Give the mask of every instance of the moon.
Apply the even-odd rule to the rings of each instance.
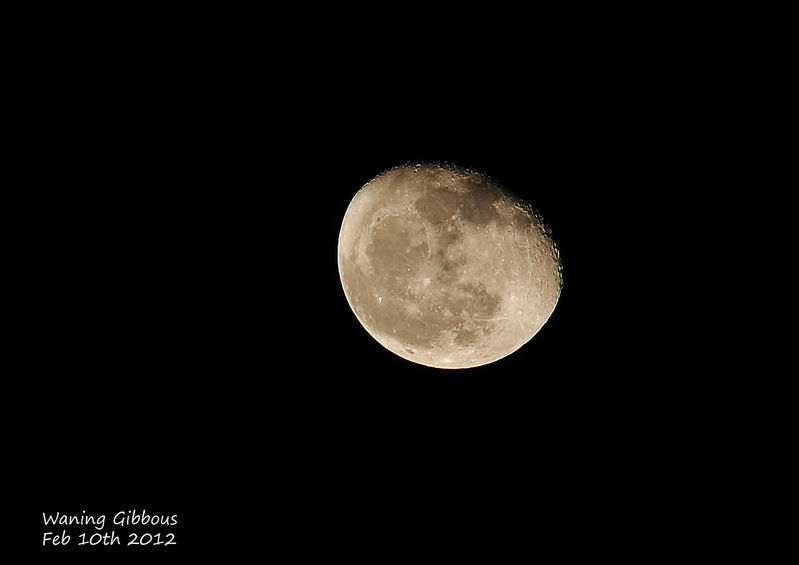
[[[469,368],[492,363],[518,350],[540,330],[552,313],[558,301],[563,281],[559,252],[540,216],[526,203],[486,175],[450,164],[401,165],[378,175],[358,190],[348,207],[341,225],[338,244],[338,267],[344,294],[357,319],[373,338],[390,351],[411,362],[443,369]]]

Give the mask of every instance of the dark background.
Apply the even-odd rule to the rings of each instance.
[[[18,139],[23,168],[15,214],[24,227],[16,236],[23,263],[19,304],[25,313],[15,335],[22,358],[19,393],[9,400],[22,414],[14,439],[28,546],[41,543],[41,512],[107,514],[132,508],[179,516],[176,548],[138,548],[150,557],[235,552],[373,558],[400,555],[498,554],[548,546],[570,554],[628,535],[640,506],[652,507],[653,498],[630,496],[658,463],[646,447],[664,432],[651,415],[663,408],[666,386],[641,361],[646,339],[634,318],[652,309],[655,296],[638,290],[649,273],[633,266],[644,256],[638,236],[654,206],[637,191],[643,178],[654,193],[667,184],[668,171],[647,133],[667,127],[669,107],[648,99],[643,62],[615,51],[615,43],[580,20],[537,17],[534,31],[473,15],[466,22],[448,23],[449,34],[428,33],[414,17],[381,34],[349,29],[319,37],[317,28],[278,36],[257,27],[193,26],[181,19],[142,28],[107,25],[86,34],[59,25],[61,41],[26,45],[37,63],[25,69],[19,115],[26,124]],[[506,359],[477,369],[446,371],[411,364],[382,348],[362,329],[347,304],[337,275],[336,248],[340,223],[350,199],[363,184],[392,165],[441,160],[485,172],[535,205],[551,228],[563,260],[564,292],[550,320],[533,340]],[[93,549],[90,555],[127,554],[132,548]],[[74,548],[44,550],[52,557],[81,552]]]

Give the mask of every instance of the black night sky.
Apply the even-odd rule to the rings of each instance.
[[[547,543],[573,548],[575,532],[612,514],[615,490],[638,480],[630,469],[650,464],[633,453],[660,431],[635,428],[661,402],[640,378],[640,328],[623,317],[631,298],[645,311],[650,303],[636,290],[637,227],[646,221],[646,208],[630,196],[653,158],[645,143],[646,109],[623,96],[628,69],[613,68],[592,49],[553,35],[490,34],[494,50],[449,41],[367,57],[369,36],[331,49],[230,32],[217,39],[197,30],[183,41],[156,41],[134,35],[115,42],[112,28],[90,39],[67,34],[69,48],[37,51],[39,88],[31,88],[25,179],[20,182],[26,318],[18,330],[25,361],[17,371],[23,389],[13,400],[23,409],[16,461],[24,481],[27,544],[41,544],[41,511],[107,513],[136,507],[181,516],[178,547],[169,555],[247,553],[265,556],[344,557],[372,562],[400,556],[471,554],[501,559],[501,554]],[[337,232],[350,199],[365,182],[394,164],[444,161],[483,171],[534,204],[549,225],[562,256],[564,285],[559,305],[539,334],[519,351],[489,366],[447,372],[412,364],[385,350],[364,331],[349,308],[339,282],[336,259]],[[95,549],[92,554],[118,556],[128,548]],[[626,222],[622,200],[638,211]]]

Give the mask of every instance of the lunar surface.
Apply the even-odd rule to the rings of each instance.
[[[356,317],[371,336],[390,351],[409,361],[437,368],[467,368],[488,364],[511,354],[531,339],[551,316],[559,297],[562,281],[558,250],[540,218],[528,205],[484,175],[448,165],[397,166],[370,181],[356,193],[343,218],[338,245],[338,266],[344,293]]]

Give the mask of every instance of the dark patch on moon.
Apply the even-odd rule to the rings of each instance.
[[[478,338],[480,334],[476,330],[472,329],[465,329],[460,327],[454,340],[455,343],[462,346],[472,345],[477,342]]]
[[[460,198],[454,191],[447,189],[442,189],[428,188],[414,203],[415,208],[420,214],[423,220],[427,221],[434,225],[437,225],[447,221],[457,212]]]
[[[452,246],[462,240],[463,236],[463,231],[451,222],[447,227],[443,229],[437,236],[437,241],[442,249]]]
[[[427,244],[423,242],[417,245],[411,245],[411,231],[418,231],[421,227],[412,225],[398,216],[393,215],[384,219],[371,233],[371,241],[366,247],[366,254],[379,282],[381,287],[386,289],[385,294],[400,292],[404,289],[403,280],[407,275],[415,273],[428,254]]]
[[[498,220],[501,217],[495,205],[501,198],[501,193],[496,189],[487,187],[483,184],[474,184],[468,198],[462,199],[458,207],[462,218],[466,221],[477,226],[485,226],[492,221]]]

